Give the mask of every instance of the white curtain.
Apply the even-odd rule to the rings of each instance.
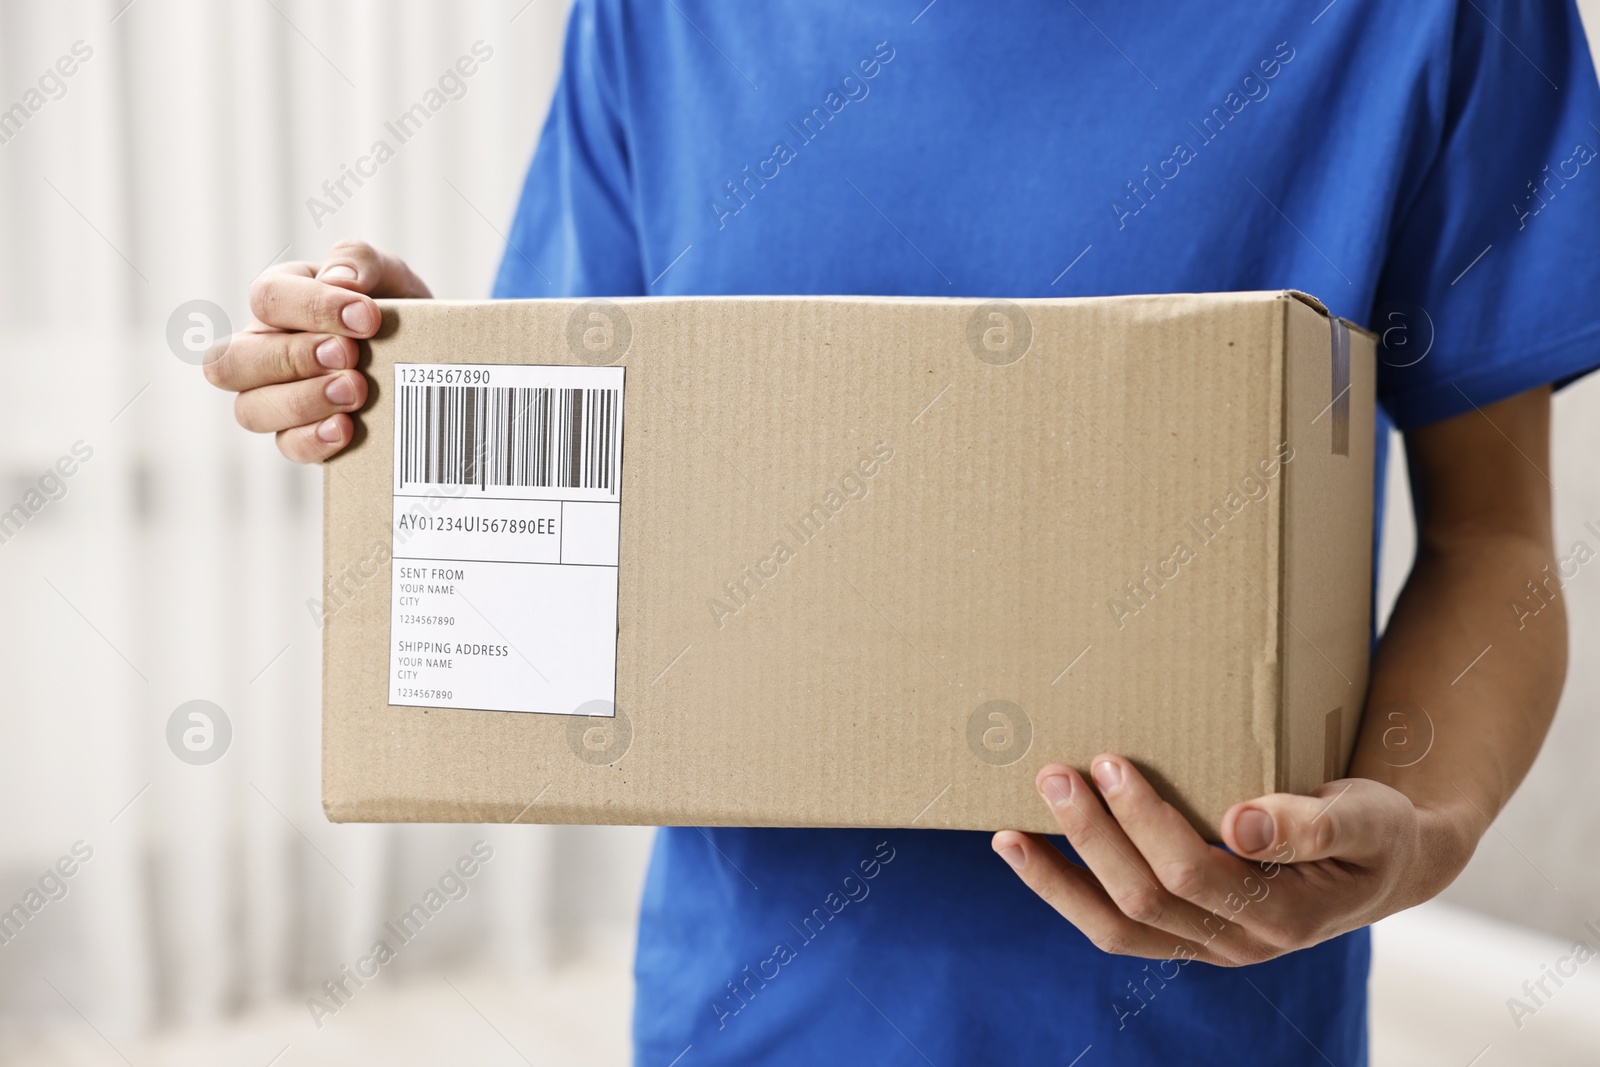
[[[302,1000],[368,952],[384,926],[416,902],[481,838],[495,854],[382,975],[451,965],[527,973],[599,939],[625,939],[646,832],[527,827],[330,826],[319,809],[319,631],[306,604],[320,589],[320,472],[282,462],[268,437],[252,438],[232,424],[230,403],[167,346],[168,315],[187,300],[212,300],[242,325],[249,279],[278,258],[316,258],[337,238],[357,235],[402,252],[442,297],[486,296],[555,76],[565,7],[557,1],[422,3],[161,0],[41,1],[0,6],[0,108],[23,107],[0,121],[0,352],[0,509],[44,501],[19,528],[0,525],[0,655],[6,683],[0,751],[0,910],[20,903],[28,915],[0,928],[0,1026],[10,1030],[81,1017],[108,1034],[213,1017],[276,998]],[[447,103],[330,216],[315,220],[305,203],[381,139],[397,144],[384,125],[416,102],[480,41],[474,74],[444,85]],[[200,698],[222,707],[234,733],[226,754],[212,765],[187,765],[167,747],[167,719],[178,705]],[[43,476],[76,444],[91,456],[33,498]],[[90,859],[48,874],[76,845]]]

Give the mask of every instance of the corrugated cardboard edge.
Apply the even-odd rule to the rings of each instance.
[[[1287,487],[1302,468],[1293,468],[1285,477],[1286,489],[1279,506],[1280,544],[1273,609],[1279,616],[1279,696],[1275,702],[1280,715],[1276,775],[1268,791],[1307,793],[1323,782],[1342,776],[1358,733],[1370,666],[1364,641],[1358,655],[1342,669],[1293,622],[1289,570],[1293,564],[1300,568],[1297,588],[1304,589],[1316,567],[1326,565],[1326,545],[1305,543],[1290,532],[1292,493]],[[1317,298],[1288,289],[1279,305],[1279,350],[1284,354],[1281,405],[1283,442],[1297,442],[1320,462],[1327,458],[1313,447],[1308,429],[1290,425],[1295,411],[1290,392],[1294,375],[1327,383],[1328,404],[1321,412],[1333,413],[1342,395],[1347,418],[1351,415],[1356,391],[1360,391],[1360,417],[1336,429],[1330,419],[1331,453],[1359,466],[1353,470],[1358,478],[1371,472],[1374,427],[1366,417],[1373,411],[1374,360],[1362,357],[1360,368],[1349,335],[1356,334],[1375,345],[1377,335],[1332,313]],[[1319,360],[1315,370],[1288,366],[1295,302],[1314,310],[1329,329],[1328,363]],[[1304,683],[1304,666],[1313,656],[1326,662],[1342,675],[1351,672],[1342,700],[1326,707],[1301,708],[1292,689]],[[1304,750],[1309,738],[1319,742],[1319,774],[1308,770]],[[1363,509],[1353,532],[1364,540],[1370,534],[1371,511]],[[1371,572],[1363,571],[1359,577],[1364,591],[1370,596]],[[1359,611],[1363,620],[1371,613],[1370,599],[1363,597]],[[1338,383],[1341,355],[1343,359],[1343,389]],[[1315,558],[1295,561],[1297,551]],[[1290,655],[1300,656],[1299,663],[1291,664]],[[1290,651],[1290,639],[1296,639],[1295,652]],[[1362,549],[1371,567],[1370,550]],[[1370,491],[1364,503],[1372,504]]]
[[[1349,329],[1357,332],[1376,341],[1377,335],[1372,331],[1340,316],[1335,316],[1325,304],[1315,297],[1311,295],[1298,290],[1281,290],[1283,296],[1297,300],[1315,310],[1328,319],[1340,321]]]
[[[1284,291],[1284,295],[1297,300],[1309,306],[1326,317],[1331,317],[1331,313],[1325,304],[1315,297],[1302,291],[1290,289]]]
[[[1262,779],[1260,791],[1263,795],[1276,792],[1285,776],[1288,717],[1283,701],[1285,677],[1284,665],[1285,647],[1284,627],[1276,606],[1281,600],[1284,578],[1288,517],[1287,490],[1279,492],[1275,499],[1276,520],[1272,546],[1274,565],[1269,573],[1269,588],[1263,591],[1261,610],[1266,618],[1265,632],[1272,635],[1270,646],[1263,648],[1257,661],[1254,682],[1253,729],[1261,751]],[[1274,303],[1268,325],[1275,383],[1272,394],[1276,409],[1277,441],[1288,440],[1288,307],[1291,299],[1300,299],[1325,313],[1324,307],[1315,298],[1285,290]]]
[[[353,821],[355,817],[352,802],[331,799],[328,790],[332,760],[327,736],[328,724],[328,709],[331,703],[328,666],[331,656],[330,630],[325,616],[319,616],[318,744],[319,750],[319,787],[324,815],[331,822]],[[334,558],[330,524],[324,518],[321,524],[321,558],[318,562],[318,598],[326,597],[329,561]],[[321,471],[321,504],[323,517],[329,514],[332,501],[332,472],[324,462]],[[365,345],[358,343],[357,369],[366,361]],[[356,435],[361,434],[361,411],[353,416]]]

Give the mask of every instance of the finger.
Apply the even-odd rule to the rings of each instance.
[[[320,422],[335,413],[356,411],[364,403],[367,395],[367,380],[356,371],[342,371],[310,380],[265,386],[240,393],[235,400],[235,417],[241,426],[254,432],[273,432]]]
[[[276,436],[277,447],[284,456],[293,461],[303,463],[321,462],[344,448],[353,439],[354,427],[351,417],[344,414],[336,414],[316,424],[295,427],[281,431]]]
[[[355,340],[327,334],[272,331],[249,331],[233,335],[215,349],[203,366],[206,378],[213,386],[239,393],[265,385],[300,380],[355,366],[358,353]]]
[[[321,264],[302,261],[282,261],[270,265],[257,276],[256,282],[259,283],[270,276],[280,275],[310,279],[314,277]],[[271,332],[275,328],[263,322],[252,314],[251,322],[239,332]],[[208,355],[208,361],[218,357],[214,355]],[[220,345],[226,345],[230,339],[225,339]]]
[[[1411,802],[1394,789],[1367,779],[1347,779],[1324,784],[1311,795],[1272,794],[1233,807],[1225,814],[1221,828],[1226,845],[1241,856],[1272,862],[1305,862],[1333,858],[1365,867],[1394,852],[1400,836],[1416,823]]]
[[[377,297],[428,298],[432,295],[425,284],[400,257],[360,241],[341,241],[332,246],[325,262],[315,276],[320,281]]]
[[[1091,773],[1113,817],[1166,891],[1212,912],[1228,907],[1230,901],[1249,891],[1245,883],[1251,876],[1251,868],[1237,858],[1207,844],[1180,811],[1163,799],[1129,760],[1112,754],[1103,754],[1091,760]]]
[[[274,274],[283,274],[308,278],[314,277],[321,264],[304,261],[281,261],[271,265],[263,271],[261,275]]]
[[[1206,939],[1209,935],[1204,923],[1209,916],[1199,908],[1171,894],[1159,883],[1148,863],[1096,797],[1075,769],[1057,764],[1042,769],[1036,782],[1069,842],[1121,912],[1134,921],[1166,930],[1171,934]]]
[[[269,271],[256,279],[250,290],[250,310],[262,324],[282,330],[309,331],[355,337],[368,337],[375,333],[380,322],[379,309],[371,298],[336,285],[328,284],[290,272]]]
[[[1205,949],[1191,941],[1137,922],[1126,915],[1089,873],[1072,863],[1042,836],[1004,830],[993,837],[992,847],[1016,872],[1021,880],[1047,903],[1088,937],[1096,946],[1107,953],[1152,958],[1208,958]]]

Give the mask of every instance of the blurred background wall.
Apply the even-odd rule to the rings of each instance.
[[[0,909],[42,886],[55,898],[0,948],[0,1036],[86,1025],[106,1038],[220,1020],[277,1003],[299,1007],[481,838],[495,857],[384,977],[486,972],[534,979],[572,957],[626,953],[649,831],[632,829],[329,825],[319,805],[319,631],[307,602],[319,595],[320,472],[281,462],[270,439],[239,432],[227,401],[168,346],[168,318],[190,300],[211,300],[242,326],[248,281],[275,260],[319,257],[333,240],[356,235],[401,252],[442,298],[486,296],[558,66],[563,0],[465,0],[453,3],[285,0],[6,0],[0,7],[0,109],[17,104],[64,55],[75,67],[0,144],[0,510],[24,498],[63,455],[91,453],[22,529],[0,544],[0,657],[5,679],[0,767]],[[1600,811],[1593,782],[1600,743],[1600,568],[1585,567],[1565,592],[1575,654],[1566,698],[1538,766],[1447,900],[1569,941],[1600,916]],[[1558,549],[1583,541],[1600,552],[1600,382],[1585,381],[1557,400]],[[335,213],[314,221],[306,205],[479,40],[493,51],[464,89]],[[233,734],[223,759],[191,766],[169,750],[166,725],[177,706],[199,698],[222,708]],[[1403,579],[1412,544],[1399,459],[1382,580],[1387,602]],[[93,853],[65,879],[46,872],[75,849]],[[1506,974],[1506,996],[1526,976]]]

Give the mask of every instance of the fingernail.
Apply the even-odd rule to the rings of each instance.
[[[1025,864],[1025,855],[1021,847],[1010,845],[997,850],[998,854],[1011,866],[1015,869],[1019,869]]]
[[[345,326],[354,332],[364,334],[370,332],[375,326],[374,312],[364,303],[357,301],[346,305],[342,310],[340,316]]]
[[[1102,793],[1108,795],[1114,794],[1121,787],[1123,780],[1123,773],[1119,764],[1110,760],[1102,760],[1092,768],[1094,778]]]
[[[316,347],[315,354],[319,363],[327,369],[342,369],[344,362],[344,347],[338,339],[328,338]]]
[[[336,418],[331,417],[321,422],[316,431],[318,438],[328,443],[335,443],[339,441],[342,435]]]
[[[328,267],[319,274],[318,279],[326,282],[341,281],[355,281],[357,277],[356,270],[346,265],[340,264]]]
[[[1053,775],[1044,779],[1040,791],[1051,805],[1058,808],[1069,806],[1071,802],[1071,782],[1064,775]]]
[[[1238,814],[1235,823],[1235,836],[1242,849],[1246,852],[1253,853],[1261,851],[1269,847],[1275,838],[1275,823],[1273,817],[1268,813],[1259,809],[1249,808]]]
[[[325,395],[330,403],[341,406],[352,403],[355,399],[355,391],[353,383],[348,376],[340,375],[331,380],[325,388]]]

